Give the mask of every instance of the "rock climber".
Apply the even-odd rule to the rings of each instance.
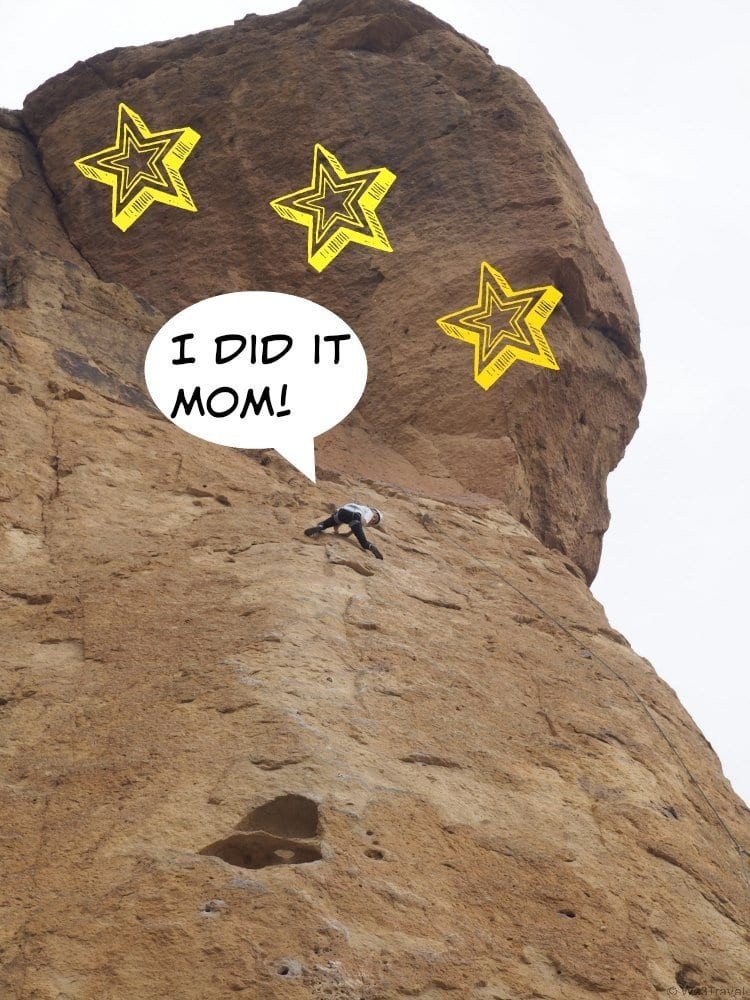
[[[304,532],[306,536],[314,536],[331,527],[338,533],[339,525],[348,525],[362,548],[373,553],[376,558],[382,560],[383,556],[375,545],[368,541],[364,533],[363,526],[375,526],[381,523],[383,517],[380,510],[356,503],[348,503],[336,509],[332,515]]]

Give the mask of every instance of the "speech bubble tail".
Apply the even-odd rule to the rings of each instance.
[[[286,442],[282,445],[276,443],[275,450],[287,460],[294,467],[314,483],[316,482],[314,438],[301,438]]]

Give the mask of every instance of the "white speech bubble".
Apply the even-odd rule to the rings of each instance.
[[[261,291],[245,291],[224,294],[194,303],[170,319],[155,335],[145,358],[145,378],[150,395],[161,412],[186,432],[216,444],[246,449],[273,448],[306,476],[315,482],[314,438],[342,421],[360,400],[367,380],[367,358],[359,338],[341,318],[317,303],[289,294]]]

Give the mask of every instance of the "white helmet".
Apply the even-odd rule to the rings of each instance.
[[[381,511],[377,508],[373,507],[372,509],[374,513],[378,515],[378,524],[382,524],[383,519],[383,515]]]

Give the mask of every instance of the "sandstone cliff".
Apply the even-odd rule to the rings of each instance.
[[[487,53],[417,7],[398,2],[323,0],[269,18],[250,16],[236,26],[142,49],[115,50],[78,65],[29,96],[23,114],[70,240],[103,280],[121,282],[168,315],[200,298],[237,289],[270,289],[308,296],[338,312],[354,326],[367,348],[371,382],[356,419],[323,444],[337,451],[329,463],[366,476],[382,475],[384,455],[361,449],[358,428],[407,462],[394,477],[404,485],[448,496],[469,492],[497,497],[547,543],[571,555],[592,577],[608,519],[604,483],[634,431],[644,384],[636,317],[626,276],[576,164],[545,109],[513,71],[495,66]],[[479,393],[458,346],[436,332],[435,319],[471,300],[481,259],[504,264],[512,280],[554,284],[564,295],[555,317],[556,347],[561,376],[540,379],[535,369],[516,371],[500,393]],[[109,219],[107,189],[92,190],[71,164],[109,139],[120,99],[160,127],[188,123],[203,136],[186,169],[198,214],[150,210],[124,239]],[[399,176],[381,211],[395,254],[349,252],[321,276],[308,267],[298,227],[280,224],[268,201],[308,181],[312,145],[325,141],[349,168],[385,164]]]
[[[39,88],[19,113],[0,117],[0,518],[0,572],[3,861],[0,996],[21,1000],[246,997],[423,998],[650,997],[750,987],[747,864],[734,845],[750,846],[750,816],[722,776],[718,760],[672,692],[611,628],[589,589],[607,519],[605,480],[633,433],[644,385],[636,318],[626,277],[578,169],[549,117],[522,80],[420,8],[398,0],[312,0],[288,12],[181,40],[99,55]],[[318,442],[319,483],[312,485],[274,453],[230,451],[190,438],[155,413],[141,384],[144,350],[167,314],[201,297],[244,287],[290,291],[323,302],[354,326],[367,348],[371,380],[356,414]],[[482,257],[563,292],[554,327],[560,373],[517,370],[486,394],[469,379],[469,359],[435,328],[434,318],[470,299]],[[323,138],[353,165],[387,163],[399,176],[382,210],[395,253],[350,252],[320,276],[307,267],[295,227],[282,225],[266,203],[309,174],[309,150]],[[153,209],[125,236],[110,223],[105,198],[71,168],[76,157],[103,144],[120,99],[148,118],[194,126],[203,136],[187,171],[198,214]],[[387,510],[382,564],[364,556],[349,539],[305,540],[301,530],[328,507],[353,495]]]

